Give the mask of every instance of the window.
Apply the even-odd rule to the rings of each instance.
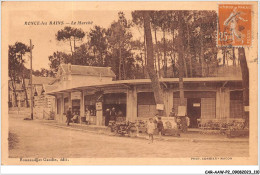
[[[84,96],[85,104],[86,105],[95,105],[96,100],[95,99],[95,95],[94,94],[92,95],[88,95]]]
[[[213,119],[216,118],[216,99],[214,98],[201,98],[201,118]]]
[[[61,114],[61,99],[59,97],[57,100],[57,114]]]
[[[78,99],[74,99],[76,100],[72,100],[72,112],[78,114],[79,116],[80,112],[80,100]]]
[[[138,117],[153,117],[157,113],[155,100],[153,92],[141,92],[137,94],[138,113]]]
[[[68,112],[67,111],[69,107],[69,100],[67,96],[65,99],[64,97],[64,112]]]
[[[230,94],[230,118],[242,118],[243,116],[243,91],[231,91]]]
[[[104,94],[103,99],[103,114],[105,114],[105,110],[108,109],[112,109],[114,107],[117,113],[120,111],[122,112],[124,118],[125,116],[126,118],[126,93],[107,93],[109,94]]]
[[[108,94],[104,94],[104,104],[126,104],[126,94],[124,93],[110,93]]]

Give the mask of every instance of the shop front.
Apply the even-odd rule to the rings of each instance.
[[[102,125],[105,125],[105,114],[107,110],[111,111],[114,110],[115,112],[117,122],[118,121],[126,121],[126,113],[127,113],[126,109],[127,105],[126,98],[126,93],[107,93],[103,95],[103,118]]]
[[[154,93],[152,92],[138,92],[137,95],[137,114],[138,118],[149,118],[154,117],[157,112],[156,107],[155,99],[154,97]]]
[[[97,120],[96,117],[97,119],[96,112],[96,99],[95,94],[90,94],[92,95],[85,95],[84,98],[85,111],[84,111],[86,118],[86,120],[89,124],[96,125]]]
[[[212,119],[216,119],[216,91],[185,91],[184,94],[184,100],[185,104],[187,107],[187,116],[189,117],[190,121],[190,128],[197,128],[198,124],[201,119],[205,119],[209,120]],[[173,107],[177,114],[178,112],[178,107],[180,104],[180,95],[179,91],[175,91],[173,95]]]
[[[88,86],[83,86],[75,87],[75,89],[68,89],[65,91],[53,92],[56,96],[57,114],[65,113],[70,103],[71,104],[73,112],[80,113],[80,117],[85,117],[88,124],[104,126],[105,124],[106,110],[110,111],[114,108],[117,117],[121,120],[134,122],[138,120],[143,120],[145,121],[149,118],[154,117],[157,112],[155,98],[149,80],[123,80],[118,82],[116,81],[112,83]],[[240,84],[229,83],[228,80],[220,82],[211,78],[201,80],[206,81],[209,83],[199,82],[200,78],[194,79],[184,82],[184,101],[187,115],[190,119],[190,128],[197,128],[200,123],[206,123],[210,121],[222,121],[242,118],[243,103],[243,99],[240,80],[235,80],[233,81]],[[175,112],[173,113],[178,114],[178,106],[180,106],[180,96],[177,79],[170,79],[164,82],[163,89],[164,111],[165,109],[164,117],[168,117],[173,107]],[[75,94],[76,89],[81,93]]]

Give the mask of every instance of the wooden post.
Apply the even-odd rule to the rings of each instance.
[[[135,87],[131,89],[128,89],[127,92],[127,110],[126,108],[127,113],[126,120],[129,121],[134,122],[137,118],[137,96],[136,87]]]
[[[230,92],[229,88],[225,88],[225,91],[223,95],[224,97],[224,106],[223,106],[225,110],[224,109],[225,113],[224,111],[224,117],[228,119],[229,117],[230,119]]]
[[[85,113],[85,108],[84,110],[85,106],[84,95],[84,90],[82,90],[81,93],[80,106],[80,124],[81,122],[81,117],[84,117]]]
[[[96,102],[96,125],[101,126],[102,126],[103,117],[102,102]]]
[[[33,92],[32,77],[32,50],[33,48],[31,38],[30,41],[30,78],[31,92],[31,102],[30,106],[31,110],[31,118],[33,121]]]
[[[60,116],[61,118],[61,122],[65,121],[63,119],[63,114],[65,113],[64,108],[64,95],[62,92],[61,99],[61,112]]]
[[[165,114],[167,118],[170,114],[171,110],[173,106],[173,89],[165,89],[164,94],[164,98],[165,110]]]

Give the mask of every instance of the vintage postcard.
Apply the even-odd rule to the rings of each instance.
[[[2,2],[2,72],[1,122],[2,165],[258,165],[258,160],[258,55],[258,3],[253,1],[211,2],[200,1],[184,2],[46,2]]]

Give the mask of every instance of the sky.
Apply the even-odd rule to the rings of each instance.
[[[112,10],[114,6],[109,6],[104,3],[102,7],[94,6],[90,8],[87,4],[81,5],[81,3],[76,4],[72,3],[32,3],[27,4],[24,2],[22,3],[13,3],[12,8],[9,8],[8,13],[4,14],[9,16],[5,25],[8,25],[8,31],[4,34],[8,36],[6,41],[8,45],[12,45],[16,42],[21,42],[29,46],[31,39],[34,46],[33,53],[33,69],[38,70],[42,68],[49,68],[49,62],[48,57],[57,51],[62,51],[69,52],[70,47],[68,43],[60,42],[55,40],[55,34],[66,26],[81,28],[85,32],[87,32],[96,25],[108,28],[113,21],[118,19],[118,14],[119,10]],[[135,39],[139,38],[143,41],[143,33],[142,29],[132,29],[132,33]],[[42,22],[47,22],[48,25],[25,25],[26,22],[33,22],[31,21]],[[82,25],[71,25],[72,21],[76,22],[80,21],[85,22],[93,22],[92,24]],[[122,10],[128,20],[132,19],[130,10]],[[64,25],[49,25],[49,21],[62,21]],[[29,53],[26,57],[26,67],[29,67]],[[255,60],[255,54],[249,54],[248,56]],[[129,6],[121,6],[125,9],[130,9],[133,7]],[[217,6],[210,7],[210,10],[217,10]],[[134,8],[143,8],[141,5]],[[158,33],[157,37],[163,34]],[[50,4],[56,4],[52,6],[52,8]],[[210,6],[206,6],[208,10]],[[9,50],[5,50],[6,54]],[[109,10],[103,10],[105,9],[111,9]],[[256,43],[256,40],[252,41]],[[85,37],[86,42],[87,37]]]
[[[85,32],[87,32],[96,25],[101,26],[105,28],[109,27],[112,22],[118,18],[117,13],[119,11],[89,11],[77,10],[79,11],[62,10],[56,11],[58,10],[39,11],[27,10],[9,11],[9,28],[8,45],[12,45],[19,41],[29,46],[30,44],[30,38],[34,46],[33,51],[33,69],[35,70],[43,68],[49,68],[49,63],[48,56],[52,55],[56,51],[63,51],[68,52],[70,49],[69,43],[64,42],[55,40],[55,35],[57,31],[62,29],[66,26],[81,28]],[[72,21],[77,23],[78,21],[87,22],[92,22],[92,24],[77,25],[71,25]],[[50,21],[63,21],[63,25],[49,25]],[[25,25],[31,22],[43,22],[48,24],[46,25]],[[131,15],[131,11],[124,11],[125,15],[128,20],[132,19]],[[29,54],[27,54],[25,58],[27,63],[26,62],[26,67],[29,67]],[[88,39],[85,37],[85,41]]]

